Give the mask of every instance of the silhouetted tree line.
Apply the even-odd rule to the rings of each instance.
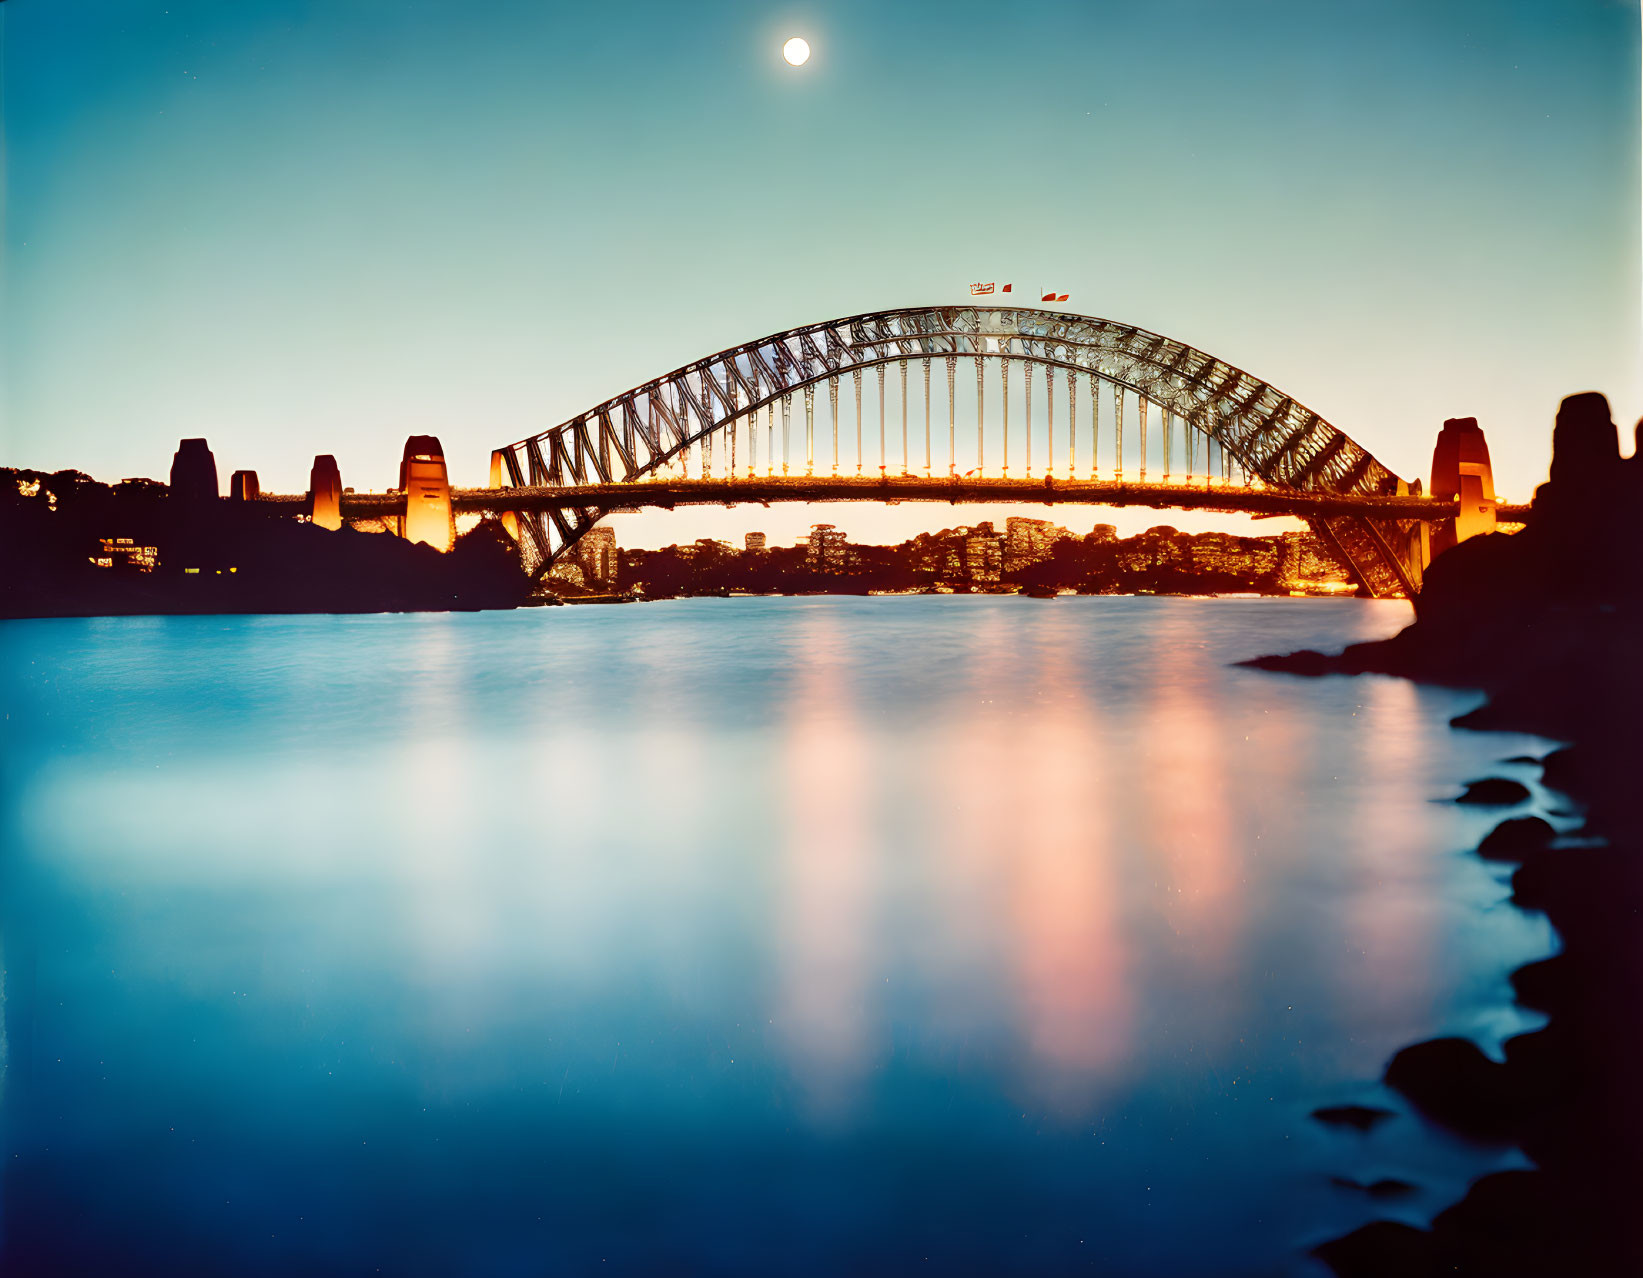
[[[461,537],[449,555],[390,535],[343,529],[335,532],[257,509],[254,504],[212,499],[197,503],[174,499],[167,484],[133,479],[109,486],[73,470],[53,473],[4,469],[0,475],[0,615],[8,617],[174,613],[434,611],[514,607],[529,594],[512,539],[490,520]],[[157,550],[150,570],[126,553],[105,554],[105,539]]]

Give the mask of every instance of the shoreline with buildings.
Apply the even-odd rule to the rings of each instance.
[[[655,550],[620,549],[610,527],[595,528],[543,581],[543,590],[568,599],[590,596],[643,600],[740,595],[1032,594],[1321,595],[1352,594],[1355,589],[1344,566],[1333,560],[1309,532],[1249,538],[1228,533],[1184,533],[1164,524],[1122,539],[1112,524],[1098,523],[1085,535],[1043,519],[1009,517],[1001,530],[989,521],[924,533],[893,546],[852,543],[846,531],[833,524],[818,524],[792,545],[772,545],[762,531],[747,532],[742,546],[711,537]]]
[[[401,519],[345,522],[338,508],[341,491],[333,458],[315,458],[313,512],[303,519],[283,517],[259,508],[255,472],[235,471],[227,498],[221,497],[214,457],[204,439],[182,440],[167,483],[136,478],[105,485],[78,471],[0,470],[0,571],[8,585],[0,600],[0,618],[134,615],[444,611],[514,608],[527,601],[529,590],[514,544],[497,520],[484,520],[458,535],[455,528],[388,528]],[[426,514],[413,505],[405,519],[412,522]],[[419,464],[409,448],[403,473]],[[430,437],[413,437],[413,443],[437,445]]]
[[[1163,524],[1123,539],[1105,522],[1082,534],[1044,519],[1016,517],[925,532],[893,546],[856,543],[836,524],[818,523],[792,545],[772,544],[763,531],[746,532],[741,546],[708,537],[655,550],[620,548],[611,524],[595,526],[536,583],[522,568],[515,532],[506,519],[464,517],[460,526],[446,503],[409,500],[405,515],[346,517],[335,459],[315,458],[310,508],[302,514],[262,507],[255,471],[236,471],[223,498],[214,456],[203,438],[180,443],[167,483],[137,478],[106,485],[78,472],[0,471],[0,563],[11,585],[0,607],[5,617],[504,609],[535,604],[746,595],[996,594],[1337,595],[1355,591],[1347,570],[1307,531],[1252,538],[1223,532],[1185,533]],[[438,439],[413,435],[406,444],[399,486],[415,496],[418,482],[444,465]]]

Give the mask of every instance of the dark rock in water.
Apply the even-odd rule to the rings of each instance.
[[[1312,1252],[1342,1278],[1434,1278],[1442,1272],[1432,1237],[1425,1231],[1398,1222],[1382,1220],[1370,1223],[1348,1235],[1315,1248]]]
[[[1526,755],[1517,755],[1501,760],[1502,764],[1515,765],[1539,765],[1542,761],[1541,757]]]
[[[1462,1251],[1468,1260],[1463,1272],[1500,1276],[1593,1273],[1581,1263],[1582,1240],[1569,1237],[1565,1204],[1549,1200],[1545,1178],[1536,1171],[1514,1170],[1485,1176],[1476,1181],[1462,1202],[1440,1213],[1432,1224],[1444,1251]]]
[[[1392,1178],[1383,1178],[1366,1184],[1347,1177],[1336,1176],[1331,1178],[1332,1183],[1342,1188],[1362,1193],[1375,1200],[1383,1201],[1403,1198],[1418,1192],[1417,1187],[1408,1182]]]
[[[1638,927],[1639,878],[1643,868],[1634,848],[1583,847],[1571,848],[1552,857],[1535,857],[1524,862],[1512,875],[1513,900],[1521,906],[1542,911],[1590,928],[1631,930],[1634,936]],[[1591,884],[1602,880],[1613,885],[1614,891],[1593,892]]]
[[[1516,1000],[1521,1006],[1550,1014],[1563,999],[1564,988],[1569,978],[1567,955],[1555,955],[1546,959],[1524,965],[1512,973],[1510,979]]]
[[[1524,802],[1531,796],[1529,790],[1519,782],[1503,778],[1486,778],[1469,783],[1464,793],[1454,801],[1458,803],[1487,806],[1514,806]]]
[[[1589,744],[1574,745],[1554,751],[1542,761],[1543,784],[1549,788],[1578,797],[1585,806],[1587,827],[1610,834],[1643,834],[1643,805],[1636,802],[1642,752],[1637,741],[1594,734]],[[1622,702],[1617,705],[1617,713],[1628,718],[1632,710]]]
[[[1547,850],[1556,836],[1556,830],[1541,817],[1531,816],[1507,819],[1501,823],[1482,840],[1478,848],[1478,854],[1485,859],[1491,860],[1521,862],[1536,854]]]
[[[1366,1132],[1382,1122],[1394,1116],[1394,1111],[1380,1107],[1349,1104],[1318,1108],[1310,1116],[1315,1120],[1331,1126],[1347,1126]]]
[[[1313,676],[1342,672],[1338,659],[1310,649],[1284,654],[1261,656],[1238,663],[1243,666],[1271,671]]]
[[[1509,1140],[1518,1126],[1517,1096],[1504,1066],[1489,1059],[1472,1041],[1458,1038],[1442,1038],[1419,1043],[1397,1052],[1385,1072],[1385,1082],[1410,1100],[1423,1114],[1456,1132],[1476,1140],[1494,1142]]]

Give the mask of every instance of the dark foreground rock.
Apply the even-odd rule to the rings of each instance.
[[[1469,783],[1464,791],[1455,801],[1462,804],[1485,806],[1515,806],[1527,801],[1531,795],[1526,786],[1513,780],[1501,778],[1486,778]]]
[[[1383,1220],[1371,1222],[1343,1238],[1327,1242],[1313,1252],[1343,1278],[1432,1278],[1442,1272],[1427,1232],[1399,1222]]]
[[[1380,673],[1482,690],[1488,701],[1455,721],[1458,727],[1529,732],[1571,743],[1539,760],[1542,787],[1563,794],[1583,823],[1574,837],[1558,840],[1550,824],[1530,815],[1501,823],[1482,843],[1480,855],[1520,864],[1511,878],[1515,904],[1545,913],[1562,940],[1562,953],[1520,969],[1512,979],[1519,1002],[1550,1016],[1546,1028],[1509,1039],[1498,1063],[1465,1040],[1441,1039],[1404,1048],[1389,1063],[1385,1080],[1425,1116],[1471,1139],[1519,1145],[1536,1167],[1484,1177],[1424,1230],[1380,1220],[1315,1250],[1339,1275],[1618,1275],[1643,1273],[1643,1232],[1635,1222],[1643,1187],[1643,815],[1638,789],[1643,760],[1643,457],[1621,458],[1607,403],[1597,395],[1566,399],[1557,418],[1551,479],[1538,491],[1528,526],[1516,536],[1484,536],[1454,547],[1431,564],[1413,625],[1387,642],[1354,646],[1335,656],[1306,651],[1252,662],[1257,667],[1305,675]]]
[[[1314,1110],[1311,1115],[1313,1119],[1327,1125],[1351,1127],[1359,1131],[1366,1132],[1395,1115],[1393,1111],[1380,1107],[1349,1104],[1324,1107]]]
[[[1383,1201],[1402,1199],[1419,1192],[1416,1186],[1408,1182],[1393,1178],[1384,1178],[1365,1184],[1346,1177],[1333,1177],[1332,1182],[1342,1188],[1362,1193],[1372,1199]]]
[[[1385,1071],[1385,1082],[1408,1098],[1418,1109],[1464,1135],[1482,1141],[1510,1141],[1520,1098],[1505,1065],[1490,1060],[1472,1041],[1458,1038],[1440,1038],[1405,1047],[1395,1055]]]
[[[1480,844],[1478,850],[1479,855],[1488,860],[1520,862],[1549,849],[1556,836],[1554,828],[1540,816],[1510,818],[1497,826]]]

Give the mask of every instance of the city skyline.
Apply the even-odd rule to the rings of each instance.
[[[879,17],[852,3],[782,10],[728,4],[683,15],[655,5],[570,15],[516,5],[320,8],[12,2],[3,9],[7,175],[4,461],[16,465],[157,476],[178,437],[207,435],[228,469],[258,469],[265,491],[299,491],[315,453],[337,455],[345,485],[381,489],[394,483],[398,440],[415,430],[441,437],[457,484],[483,484],[488,452],[712,350],[799,323],[886,305],[965,301],[970,280],[1013,280],[1028,302],[1044,284],[1072,294],[1064,309],[1139,324],[1214,352],[1297,396],[1409,478],[1426,473],[1432,434],[1445,416],[1477,416],[1494,443],[1500,490],[1523,501],[1546,472],[1545,415],[1573,383],[1607,390],[1624,422],[1638,416],[1638,9],[1618,4],[1383,6],[1371,15],[1181,2],[1140,13],[1065,5],[1003,16],[976,6],[901,5]],[[621,517],[625,545],[733,534],[755,511]],[[903,507],[863,512],[862,536],[888,539],[976,516]],[[815,52],[800,69],[781,63],[781,41],[799,33]],[[1089,64],[1094,28],[1122,56]],[[883,128],[910,115],[963,126]]]

